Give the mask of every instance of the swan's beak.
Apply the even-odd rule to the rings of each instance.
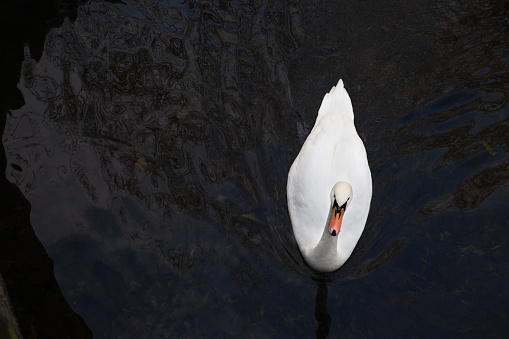
[[[333,208],[330,225],[329,228],[329,233],[333,236],[334,236],[338,235],[340,231],[344,213],[346,208],[342,207],[338,210],[337,205],[333,207]]]

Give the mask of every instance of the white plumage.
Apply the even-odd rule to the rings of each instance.
[[[342,80],[339,80],[338,84],[324,97],[314,126],[302,147],[289,172],[287,187],[288,205],[293,231],[300,250],[308,264],[317,271],[330,272],[340,268],[350,256],[362,233],[368,216],[372,192],[371,174],[364,145],[355,128],[352,104],[348,94],[344,88]],[[341,206],[345,203],[346,208],[339,224],[340,230],[336,237],[330,234],[331,216],[337,215],[333,212],[335,194],[337,198],[336,205]],[[346,185],[335,185],[339,182],[350,183],[351,189]]]

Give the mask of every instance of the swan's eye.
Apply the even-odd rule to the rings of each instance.
[[[334,198],[333,204],[332,208],[336,207],[336,210],[339,211],[340,209],[339,205],[338,204],[336,199]]]
[[[341,206],[344,207],[344,208],[346,212],[346,208],[350,199],[349,197],[346,202]]]

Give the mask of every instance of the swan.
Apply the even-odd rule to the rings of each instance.
[[[368,216],[372,194],[372,185],[371,174],[364,145],[355,128],[353,110],[350,98],[341,79],[324,98],[320,107],[314,126],[289,170],[287,185],[287,194],[288,206],[293,232],[300,251],[308,265],[316,271],[331,272],[341,267],[349,258],[363,231]]]

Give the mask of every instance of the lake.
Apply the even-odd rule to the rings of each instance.
[[[2,271],[24,336],[122,338],[223,337],[502,337],[509,331],[508,294],[506,284],[509,278],[509,77],[509,5],[503,1],[416,1],[411,3],[367,1],[177,1],[126,0],[67,3],[19,28],[36,10],[12,9],[9,63],[2,90],[6,95],[2,119],[5,177],[2,184]],[[353,254],[343,267],[330,274],[319,274],[307,266],[294,240],[286,203],[287,172],[314,123],[322,98],[341,77],[351,97],[357,130],[366,147],[373,180],[373,196],[367,226]],[[52,286],[45,299],[36,298],[43,306],[60,305],[38,315],[18,286],[41,291]],[[53,263],[36,264],[47,254]]]

